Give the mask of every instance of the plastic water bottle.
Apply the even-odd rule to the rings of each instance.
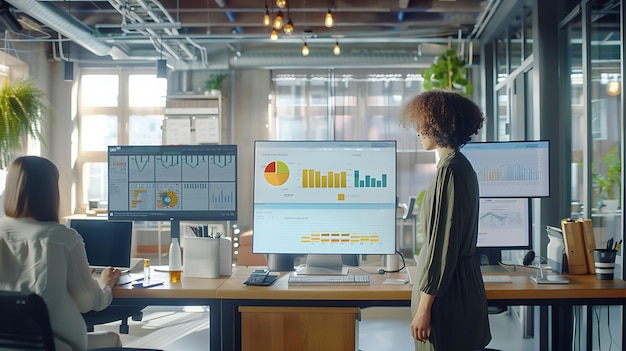
[[[178,238],[172,238],[169,250],[169,268],[170,282],[179,282],[181,279],[182,268],[181,249]]]
[[[144,259],[144,268],[143,272],[144,276],[144,282],[149,282],[150,280],[150,259]]]

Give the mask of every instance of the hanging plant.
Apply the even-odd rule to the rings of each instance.
[[[424,90],[438,89],[453,90],[458,92],[463,95],[470,95],[474,89],[467,79],[468,68],[466,66],[466,62],[451,49],[447,49],[444,53],[436,57],[430,67],[421,70],[421,74],[424,80],[423,85]]]
[[[41,123],[43,114],[47,112],[51,112],[51,108],[43,92],[30,80],[21,80],[10,83],[7,79],[0,89],[0,169],[4,169],[9,164],[16,153],[24,149],[27,141],[27,136],[31,136],[34,140],[42,140],[41,135]]]

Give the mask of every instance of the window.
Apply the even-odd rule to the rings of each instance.
[[[422,78],[412,70],[348,70],[272,71],[273,93],[276,113],[273,119],[275,134],[271,136],[277,140],[398,140],[397,189],[400,202],[406,202],[410,196],[415,196],[422,190],[426,189],[435,171],[435,156],[433,152],[423,150],[414,130],[406,130],[401,124],[402,108],[406,102],[422,91]]]
[[[106,205],[107,195],[107,145],[158,145],[162,143],[161,127],[168,82],[164,79],[157,79],[152,70],[142,70],[121,68],[108,70],[83,70],[79,83],[78,130],[79,142],[78,146],[77,171],[79,179],[77,190],[77,208],[87,208],[88,200],[96,200]]]

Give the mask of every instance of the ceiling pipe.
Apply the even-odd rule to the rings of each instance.
[[[296,52],[245,52],[238,56],[229,57],[229,66],[236,68],[245,68],[262,67],[271,69],[274,68],[307,68],[323,66],[324,67],[344,68],[357,67],[374,67],[383,65],[387,67],[419,68],[426,67],[431,63],[433,58],[426,55],[419,57],[413,53],[399,52],[377,53],[355,54],[347,53],[340,56],[336,56],[331,53],[323,53],[325,54],[313,53],[304,60],[300,53]]]
[[[124,10],[125,3],[118,0],[109,0],[109,3],[126,19],[131,20],[139,32],[141,32],[146,36],[152,38],[153,45],[157,51],[161,52],[164,48],[175,60],[183,60],[172,47],[164,42],[161,35],[155,32],[151,27],[152,26],[178,23],[159,2],[155,1],[151,4],[156,5],[159,11],[155,12],[152,7],[142,0],[136,0],[137,4],[141,7],[154,22],[147,22],[134,12],[128,13]],[[196,55],[186,46],[185,39],[193,45],[193,41],[187,37],[183,40],[175,40],[178,47],[187,56],[187,60],[194,61],[197,59]],[[168,37],[179,35],[178,28],[162,28]],[[155,45],[156,41],[160,42],[160,48]],[[145,24],[145,28],[140,27]]]
[[[91,30],[87,27],[71,18],[66,14],[61,12],[58,8],[40,1],[34,0],[4,0],[19,10],[45,24],[56,31],[94,54],[98,56],[110,56],[114,59],[125,59],[129,56],[116,46],[110,46],[95,38]]]
[[[236,21],[235,14],[231,11],[226,11],[225,14],[229,22],[233,23]],[[224,0],[215,0],[215,3],[221,8],[225,8],[226,4]],[[236,26],[235,28],[235,32],[240,34],[244,32],[241,26]]]

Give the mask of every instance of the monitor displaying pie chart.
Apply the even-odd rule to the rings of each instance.
[[[264,176],[266,181],[270,184],[274,186],[279,186],[283,184],[288,180],[289,176],[289,171],[288,167],[284,162],[280,161],[273,161],[266,166],[264,172]]]

